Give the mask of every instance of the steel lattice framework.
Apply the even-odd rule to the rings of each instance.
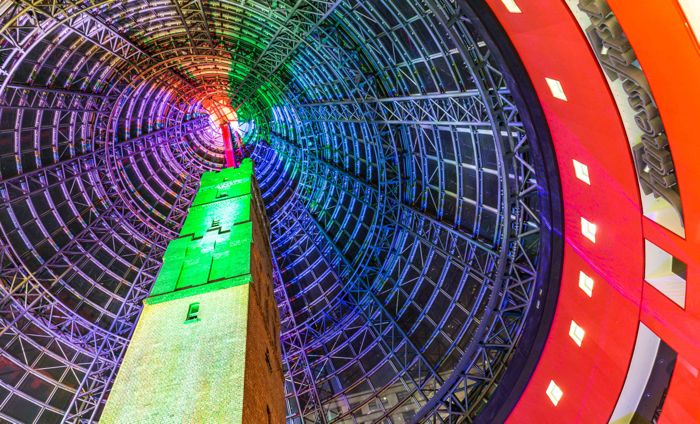
[[[546,301],[546,285],[556,281],[558,183],[546,160],[552,154],[533,105],[522,99],[529,87],[518,76],[498,29],[485,27],[471,1],[403,0],[158,0],[152,1],[30,0],[0,2],[0,420],[12,422],[96,422],[142,307],[160,267],[165,244],[178,233],[202,172],[223,166],[223,146],[205,105],[226,98],[238,111],[271,223],[275,292],[281,314],[288,423],[471,422],[507,384],[515,351],[530,351],[528,331],[546,321],[539,305]]]

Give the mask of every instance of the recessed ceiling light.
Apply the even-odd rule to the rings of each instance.
[[[556,98],[564,101],[568,101],[566,94],[565,94],[561,83],[557,80],[549,78],[545,78],[546,81],[551,91],[552,95]]]
[[[561,399],[563,395],[563,392],[561,388],[552,380],[549,385],[546,391],[547,394],[550,399],[555,406],[558,404]]]
[[[522,13],[521,9],[518,6],[515,1],[516,0],[501,0],[504,5],[509,12],[512,13]]]
[[[590,297],[592,297],[592,293],[594,285],[594,282],[592,278],[587,275],[582,271],[581,271],[579,275],[579,288],[583,291]]]
[[[597,226],[591,222],[582,217],[581,220],[581,231],[584,236],[594,243],[596,242],[596,238]]]
[[[585,330],[574,321],[572,319],[570,327],[569,334],[569,335],[575,342],[579,347],[582,345],[582,342],[585,335]]]
[[[580,180],[584,182],[589,185],[591,184],[590,179],[588,168],[586,165],[574,159],[573,161],[576,177]]]

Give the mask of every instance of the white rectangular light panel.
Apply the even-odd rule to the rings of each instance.
[[[585,335],[585,332],[583,328],[579,326],[576,322],[572,320],[570,326],[569,335],[579,347],[582,345],[582,342]]]
[[[556,406],[559,402],[563,396],[563,392],[559,386],[552,380],[549,385],[546,391],[547,396],[548,396],[552,403]]]
[[[589,185],[591,184],[588,168],[586,165],[574,159],[573,161],[576,177],[580,180],[584,182]]]
[[[587,238],[594,243],[596,242],[596,238],[597,226],[591,222],[582,217],[581,220],[581,230],[583,235]]]
[[[685,274],[686,265],[667,252],[648,240],[645,240],[645,280],[671,300],[683,308],[685,307],[686,293],[686,283]]]
[[[592,297],[592,293],[594,285],[594,280],[582,271],[580,271],[579,278],[579,288],[583,291],[590,297]]]
[[[504,5],[509,12],[512,13],[522,13],[520,9],[516,3],[515,0],[501,0]]]
[[[568,100],[561,83],[557,80],[549,78],[545,78],[548,85],[553,96],[554,97],[561,100],[566,101]]]

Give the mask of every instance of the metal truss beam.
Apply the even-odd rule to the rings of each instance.
[[[248,74],[231,96],[232,101],[237,102],[237,109],[251,98],[263,83],[251,77],[253,73],[264,75],[269,78],[278,72],[282,66],[319,25],[328,18],[343,0],[296,0],[291,10],[280,10],[279,12],[287,15],[284,21],[256,61]],[[284,3],[280,3],[285,7]]]
[[[0,275],[3,280],[1,305],[7,316],[12,316],[12,325],[24,317],[32,320],[49,334],[68,340],[75,346],[88,352],[94,352],[104,338],[109,338],[113,335],[95,324],[83,318],[52,295],[51,288],[57,285],[68,272],[75,271],[79,263],[72,262],[76,255],[88,255],[100,246],[104,240],[112,236],[121,227],[137,220],[123,205],[114,204],[91,221],[64,246],[38,268],[32,271],[19,261],[7,241],[1,244],[4,263]],[[136,265],[143,261],[141,253],[122,258]],[[133,238],[133,230],[124,229],[124,239]],[[134,245],[143,245],[149,241],[134,239]],[[10,326],[6,326],[0,331],[2,335]]]
[[[209,25],[209,18],[206,16],[203,5],[201,0],[173,0],[180,18],[186,31],[192,47],[195,48],[204,45],[213,51],[215,48],[215,44],[212,38],[212,34]]]
[[[102,339],[110,336],[104,331],[67,308],[55,299],[41,286],[26,276],[26,271],[23,266],[17,266],[14,261],[10,249],[5,245],[0,245],[0,263],[2,267],[0,275],[4,282],[0,288],[0,293],[3,297],[0,301],[0,311],[5,317],[6,323],[0,331],[0,335],[4,334],[9,331],[23,318],[28,318],[48,334],[58,338],[67,339],[78,349],[87,354],[93,352]]]
[[[13,10],[8,11],[8,18],[0,28],[0,33],[8,46],[0,51],[0,58],[6,56],[9,61],[19,54],[24,54],[29,51],[46,35],[62,24],[109,52],[127,62],[139,61],[144,54],[142,50],[100,21],[88,16],[87,11],[109,4],[115,0],[85,2],[81,1],[69,1],[53,0],[44,2],[19,1],[13,6]],[[11,74],[7,67],[3,66],[3,71],[7,74]]]
[[[394,336],[382,339],[388,352],[396,353],[403,345],[407,347],[407,352],[396,356],[409,359],[409,363],[403,364],[402,370],[410,368],[417,361],[421,363],[420,367],[430,375],[438,384],[442,383],[442,379],[431,366],[421,350],[415,345],[389,312],[384,304],[376,295],[362,275],[356,275],[356,267],[353,262],[346,258],[321,225],[298,200],[294,199],[288,210],[290,216],[302,230],[305,236],[317,246],[320,252],[326,259],[332,273],[343,282],[343,286],[351,295],[352,302],[351,306],[353,310],[363,312],[367,323],[378,335],[388,332]],[[354,276],[349,280],[345,276],[349,275]],[[370,304],[370,310],[364,310]],[[327,339],[327,334],[321,335]]]
[[[299,403],[299,418],[306,422],[326,422],[334,400],[343,398],[331,386],[342,336],[364,332],[389,356],[382,359],[399,370],[389,384],[404,382],[406,393],[433,399],[421,414],[430,422],[463,420],[497,381],[499,367],[515,344],[532,296],[535,264],[527,245],[538,232],[531,194],[538,190],[528,164],[524,131],[501,77],[482,52],[489,49],[463,35],[462,26],[470,24],[452,1],[384,2],[380,11],[359,0],[338,8],[342,1],[281,0],[268,18],[273,29],[251,36],[268,44],[260,55],[242,53],[251,67],[231,98],[246,105],[257,119],[267,119],[264,101],[254,96],[264,82],[279,105],[292,103],[282,136],[275,134],[272,141],[282,158],[270,173],[288,173],[295,182],[271,181],[278,254],[283,273],[298,273],[283,283],[279,269],[275,269],[276,293],[283,310],[284,346],[288,366],[287,383]],[[154,32],[173,47],[150,54],[118,32],[132,22],[138,31],[148,29],[134,18],[144,11],[115,1],[72,0],[20,1],[8,6],[0,20],[0,66],[8,85],[19,63],[42,44],[75,40],[70,34],[78,34],[99,61],[94,67],[116,67],[116,74],[99,81],[120,97],[13,85],[1,93],[0,106],[66,112],[99,112],[91,134],[97,141],[94,151],[0,182],[0,212],[17,213],[53,188],[95,184],[94,195],[86,206],[89,213],[80,232],[38,267],[33,277],[11,246],[0,242],[3,269],[25,272],[13,274],[17,296],[34,289],[25,300],[6,296],[9,317],[16,328],[33,319],[53,337],[78,345],[93,334],[82,333],[81,323],[60,325],[78,316],[74,310],[50,311],[46,291],[59,285],[71,266],[82,267],[86,262],[75,257],[95,255],[111,231],[137,248],[128,259],[139,276],[116,315],[107,336],[91,346],[89,371],[81,382],[63,422],[86,422],[94,419],[112,380],[140,307],[138,302],[157,273],[163,243],[181,222],[194,191],[189,180],[180,189],[165,179],[207,166],[196,154],[216,150],[205,140],[197,151],[185,146],[184,133],[198,129],[171,126],[175,111],[165,118],[166,131],[116,143],[120,123],[147,114],[160,117],[152,104],[171,102],[150,90],[150,84],[168,82],[178,98],[196,97],[191,81],[214,68],[198,67],[190,79],[169,68],[196,58],[206,63],[222,53],[217,12],[242,7],[255,25],[271,4],[215,5],[199,0],[171,0],[157,4],[168,10],[167,22]],[[449,349],[468,348],[456,371],[448,377],[420,351],[425,350],[388,301],[412,281],[402,281],[410,268],[429,263],[434,256],[446,257],[479,278],[476,287],[494,294],[473,342],[455,343]],[[487,132],[497,140],[498,169],[488,169],[493,177],[498,171],[498,206],[488,206],[498,222],[492,239],[484,241],[463,234],[456,225],[442,220],[444,205],[428,203],[426,192],[433,188],[445,204],[445,170],[442,159],[436,126],[447,126],[452,143],[465,131]],[[302,305],[283,284],[296,288],[306,277],[325,278],[342,293],[315,308],[311,318],[297,319],[293,308]],[[440,78],[452,76],[451,87],[480,86],[472,92],[382,98],[380,92],[401,93],[431,89],[425,77],[441,90]],[[464,40],[459,47],[436,40],[438,53],[428,55],[423,40],[416,40],[421,21],[432,35]],[[385,41],[371,41],[376,26],[397,53],[393,64],[375,58]],[[177,162],[159,177],[151,159]],[[438,287],[443,281],[445,271],[437,277],[420,270],[421,286],[430,277]],[[149,196],[155,196],[158,216],[149,221]],[[305,275],[296,267],[312,261],[319,266]],[[344,15],[329,25],[319,25],[339,9]],[[416,16],[394,26],[389,22],[414,11]],[[107,121],[98,105],[115,105]],[[404,369],[417,363],[420,370],[416,378]],[[187,85],[184,96],[178,89],[181,85],[168,72]],[[349,405],[343,413],[358,414],[359,408]],[[399,31],[404,31],[409,47],[402,46]],[[176,198],[168,214],[161,207]],[[204,81],[213,94],[222,89]],[[96,75],[74,75],[90,82]],[[286,71],[297,74],[288,85]],[[243,20],[241,32],[252,28]],[[157,191],[167,185],[167,197]],[[481,208],[480,197],[470,198]],[[182,22],[185,28],[169,32]],[[123,301],[116,292],[111,300]],[[337,97],[349,100],[324,102]],[[166,139],[176,143],[164,148]]]
[[[297,409],[304,423],[309,422],[323,424],[327,423],[315,381],[316,377],[311,371],[310,362],[306,353],[306,345],[299,333],[300,326],[296,320],[277,264],[277,259],[273,257],[273,282],[274,292],[280,312],[282,333],[281,342],[284,357],[286,387],[291,387],[294,400],[297,404]],[[309,400],[303,404],[297,400],[303,395],[309,395],[304,398]],[[300,375],[301,374],[303,378],[293,378]]]
[[[462,126],[481,127],[492,128],[487,106],[478,91],[460,93],[411,96],[375,99],[364,99],[305,104],[298,106],[298,111],[302,119],[312,122],[377,123],[395,125]],[[517,113],[514,107],[509,109],[513,113]],[[508,94],[507,90],[503,89],[501,94]]]
[[[59,414],[63,412],[56,406],[57,394],[70,392],[71,388],[66,384],[69,379],[75,377],[81,373],[80,358],[83,354],[71,348],[69,344],[53,338],[43,333],[30,322],[25,322],[4,335],[0,350],[5,366],[9,366],[22,375],[12,372],[13,377],[10,382],[4,378],[0,381],[3,393],[31,402],[44,409]],[[34,397],[19,388],[34,383],[55,385],[55,389],[48,399],[44,396]],[[7,411],[11,416],[0,414],[4,421],[10,423],[17,423],[17,417],[12,410]],[[1,403],[6,404],[8,396]]]
[[[103,102],[112,98],[112,97],[94,93],[19,85],[15,84],[9,84],[0,93],[0,108],[13,108],[17,109],[51,111],[86,113],[106,113],[102,110],[105,105]]]
[[[444,401],[441,408],[422,411],[439,422],[452,422],[465,416],[473,405],[479,405],[474,396],[498,377],[491,367],[499,363],[503,355],[512,350],[520,330],[519,324],[532,299],[531,289],[535,274],[533,260],[526,255],[524,235],[536,233],[536,228],[523,229],[521,219],[538,222],[527,201],[537,184],[528,174],[532,167],[525,158],[527,154],[524,141],[524,129],[517,116],[517,111],[510,100],[501,76],[496,74],[496,70],[485,65],[475,69],[488,75],[487,80],[498,88],[495,92],[489,87],[486,91],[493,94],[486,101],[482,100],[482,92],[367,100],[368,105],[357,105],[365,99],[303,105],[298,112],[302,121],[419,125],[459,125],[482,128],[493,134],[505,147],[505,151],[515,151],[513,162],[506,166],[513,171],[506,171],[504,181],[515,180],[515,184],[508,184],[513,196],[504,210],[512,211],[514,230],[505,222],[510,234],[504,239],[493,241],[499,245],[495,247],[479,242],[479,250],[488,252],[490,264],[499,264],[496,269],[481,264],[482,271],[478,274],[489,276],[489,284],[501,282],[500,273],[507,271],[509,275],[503,284],[507,287],[507,303],[500,305],[489,323],[481,325],[475,337],[483,342],[483,349],[477,351],[473,343],[460,364],[460,368],[440,390],[440,396],[433,396],[434,402]],[[416,226],[412,234],[428,241],[428,245],[451,255],[455,253],[455,237],[465,238],[459,231],[429,217],[419,217],[418,221],[410,219]],[[313,140],[303,140],[304,152],[299,154],[313,156],[312,160],[323,161],[322,156],[312,151],[318,143]],[[458,255],[465,260],[475,254],[471,246]],[[324,167],[331,167],[340,172],[348,173],[327,162]],[[469,104],[469,97],[477,99],[477,104]],[[288,147],[303,150],[292,143],[286,143]],[[489,307],[497,306],[494,296]],[[348,175],[357,183],[358,177]],[[472,261],[469,265],[474,268],[477,264]],[[416,212],[407,207],[407,213]],[[495,284],[489,290],[498,290]],[[367,187],[367,182],[360,180]]]
[[[65,255],[71,253],[80,254],[92,251],[106,237],[111,236],[116,229],[128,222],[135,223],[140,222],[123,204],[113,203],[88,224],[66,245],[37,269],[32,272],[18,260],[7,241],[0,243],[3,264],[0,276],[3,280],[0,306],[7,316],[12,316],[11,324],[17,323],[22,317],[34,320],[38,326],[56,337],[66,338],[77,348],[95,352],[105,339],[113,338],[112,334],[79,316],[50,294],[50,288],[61,280],[55,274],[45,275],[45,271],[58,271],[61,276],[75,267]],[[44,192],[50,188],[82,175],[100,165],[104,152],[99,151],[87,154],[0,182],[0,197],[3,201],[0,209],[8,208],[13,204],[27,198],[35,193]],[[122,158],[129,157],[164,143],[158,136],[167,135],[171,129],[167,128],[159,131],[119,143],[116,154]],[[190,204],[181,204],[183,200],[176,200],[170,213],[178,220]],[[157,247],[158,238],[135,240],[140,244],[153,243]],[[189,200],[195,191],[192,187],[185,186],[183,193]],[[10,329],[12,325],[5,325],[0,334]],[[134,264],[141,261],[140,257],[133,257]],[[131,235],[139,232],[127,231]]]
[[[475,262],[473,246],[461,255],[455,245],[454,235],[464,238],[459,232],[433,220],[425,221],[421,219],[418,223],[418,231],[409,227],[412,235],[422,242],[456,259],[462,259],[461,263],[473,273],[481,278],[492,274],[492,264],[498,263],[502,255],[482,245],[478,247],[489,252],[491,257],[489,261],[485,262],[483,257]],[[515,312],[530,304],[530,296],[523,288],[535,278],[533,272],[529,274],[518,274],[517,283],[510,285],[509,289],[518,292],[517,300],[510,300],[510,304],[507,310],[510,315],[506,321],[499,315],[483,345],[485,349],[494,349],[499,353],[515,343],[517,331],[513,329],[517,321]],[[312,238],[317,246],[325,240],[325,248],[320,248],[323,254],[327,255],[329,251],[335,251],[335,256],[341,260],[331,259],[327,261],[334,266],[342,265],[351,271],[356,267],[342,253],[324,231],[318,222],[311,216],[304,206],[300,205],[291,209],[300,212],[296,218],[300,222],[313,221],[313,225],[302,225],[308,237],[311,237],[310,232],[316,227],[317,234],[322,234],[322,238],[316,237]],[[366,283],[360,285],[355,292],[361,296],[369,295],[373,299],[368,303],[374,306],[380,305],[382,313],[392,325],[396,325],[388,311],[383,307],[383,303],[372,291]],[[481,360],[477,367],[484,368],[488,357],[485,351],[478,353]],[[376,188],[368,186],[366,182],[359,180],[355,177],[349,176],[353,180],[371,190]],[[401,339],[407,339],[407,335],[397,326]],[[440,377],[433,372],[437,382],[441,382]],[[352,284],[346,282],[345,287],[356,287]],[[338,272],[339,277],[347,274],[344,272]],[[438,224],[434,228],[429,224]],[[523,250],[518,255],[522,256]],[[457,257],[451,256],[457,253]],[[426,361],[426,369],[429,369]]]
[[[474,339],[479,343],[472,343],[465,352],[453,373],[414,419],[415,423],[427,420],[450,423],[462,420],[470,422],[500,374],[499,363],[512,354],[522,329],[524,317],[531,306],[537,272],[534,258],[523,243],[539,233],[539,219],[529,207],[529,203],[538,204],[537,191],[538,184],[534,177],[533,168],[528,159],[529,155],[525,132],[511,98],[500,90],[506,84],[503,74],[491,64],[489,56],[484,56],[474,47],[479,45],[468,27],[469,19],[458,4],[434,0],[424,0],[442,26],[450,31],[460,53],[475,77],[474,81],[486,107],[504,166],[498,177],[504,182],[503,230],[497,267],[492,277],[492,291],[503,295],[491,297],[487,306],[491,313],[485,317],[474,333]]]
[[[116,207],[113,205],[74,236],[68,244],[60,249],[37,269],[29,272],[24,265],[14,265],[9,249],[5,246],[5,254],[8,261],[0,272],[0,277],[4,282],[1,289],[2,293],[1,310],[8,316],[12,316],[12,320],[0,330],[0,336],[23,318],[30,319],[48,333],[65,339],[85,352],[93,354],[100,340],[111,335],[94,323],[79,316],[51,294],[51,289],[60,284],[63,276],[79,265],[71,263],[70,254],[88,254],[96,249],[101,240],[111,235],[128,216],[119,215]],[[135,262],[140,258],[134,257]]]
[[[83,420],[92,421],[98,412],[108,390],[112,383],[125,352],[142,308],[141,302],[147,296],[152,285],[162,264],[160,259],[164,252],[163,248],[154,244],[145,256],[143,264],[136,275],[109,329],[110,333],[117,337],[105,338],[99,347],[78,388],[63,418],[62,423],[82,422]],[[185,181],[176,201],[180,209],[187,210],[193,199],[198,185],[198,180],[190,175]]]
[[[53,0],[42,2],[19,0],[7,13],[8,18],[0,21],[0,37],[6,41],[5,46],[0,48],[0,75],[12,75],[21,58],[33,49],[45,36],[61,26],[69,29],[130,66],[134,71],[156,66],[158,62],[153,56],[139,47],[132,41],[122,35],[101,18],[92,13],[102,7],[115,3],[115,0]],[[175,71],[168,69],[171,74],[187,87],[193,88],[192,83]],[[3,92],[9,80],[0,82],[0,92]],[[122,70],[123,75],[130,74],[126,70]],[[189,10],[190,4],[185,6]]]
[[[117,159],[125,159],[165,145],[174,145],[183,142],[177,139],[173,144],[173,136],[181,133],[181,130],[189,131],[197,126],[207,122],[208,117],[201,117],[175,126],[169,127],[123,141],[110,146],[113,152],[108,154],[108,147],[103,147],[97,150],[79,155],[50,165],[9,178],[0,181],[0,199],[3,203],[0,207],[6,207],[11,204],[25,200],[34,193],[45,191],[66,181],[104,166],[104,158],[112,154]]]
[[[405,204],[398,197],[388,197],[389,202],[399,204],[399,218],[396,223],[402,228],[408,231],[419,240],[458,260],[462,264],[467,264],[469,259],[472,255],[473,249],[478,249],[497,258],[499,254],[493,246],[488,244],[483,241],[472,238],[445,223],[438,220]],[[320,166],[340,175],[344,178],[362,186],[379,197],[380,193],[379,188],[364,180],[351,174],[347,171],[339,168],[308,149],[304,150],[277,134],[273,134],[272,138],[273,142],[281,143],[308,156]]]
[[[34,93],[41,95],[53,94],[74,97],[78,96],[81,97],[90,97],[102,100],[117,98],[113,95],[108,95],[86,91],[82,91],[66,89],[46,87],[40,87],[23,84],[12,84],[12,83],[5,86],[8,88]]]
[[[115,198],[119,198],[123,204],[130,209],[132,214],[138,217],[140,222],[144,227],[148,228],[147,232],[159,234],[159,239],[169,240],[177,234],[173,229],[167,226],[168,220],[166,216],[165,220],[166,226],[159,222],[147,211],[140,210],[133,203],[133,198],[128,197],[126,191],[136,190],[127,179],[126,180],[123,160],[121,160],[119,154],[108,154],[105,160],[106,166],[100,168],[100,172],[104,174],[105,179],[114,182],[115,187],[119,186],[119,189],[114,191]],[[169,127],[170,131],[168,137],[176,141],[172,144],[175,150],[180,150],[177,146],[187,141],[185,136],[190,134],[208,125],[208,117],[205,116],[188,122],[183,125],[177,125]],[[153,140],[147,137],[144,141],[148,143],[158,143],[158,138]],[[119,149],[122,143],[112,144],[112,148]],[[118,149],[115,153],[121,153]]]

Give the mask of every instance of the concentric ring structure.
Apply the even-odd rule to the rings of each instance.
[[[76,1],[0,1],[0,241],[1,317],[0,418],[12,422],[87,422],[97,420],[141,308],[158,271],[166,242],[178,233],[202,171],[220,168],[224,162],[222,137],[204,105],[225,96],[237,110],[271,222],[277,296],[281,315],[288,423],[443,422],[471,421],[495,408],[513,408],[544,344],[556,298],[561,257],[561,224],[558,177],[546,125],[529,80],[498,23],[480,2],[444,0],[234,0]]]

